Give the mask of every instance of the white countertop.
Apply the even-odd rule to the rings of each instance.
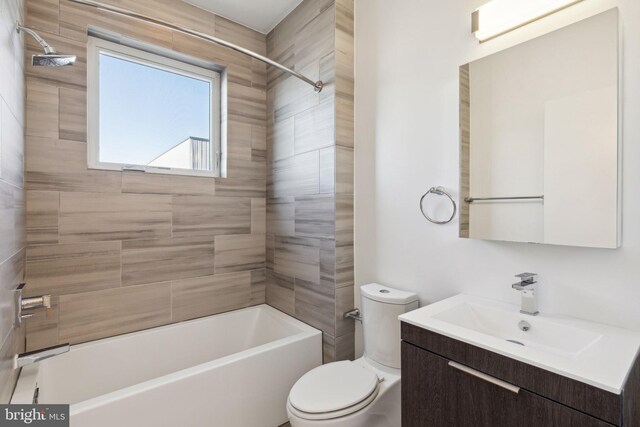
[[[620,328],[572,318],[547,316],[543,312],[536,316],[521,314],[518,306],[464,294],[460,294],[398,316],[402,321],[443,335],[605,390],[619,395],[640,348],[640,333]],[[523,332],[516,326],[521,319],[532,324],[529,332]],[[509,338],[523,342],[525,346],[507,342]]]

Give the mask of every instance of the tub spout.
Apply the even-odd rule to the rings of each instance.
[[[16,355],[14,361],[14,369],[15,369],[55,356],[68,352],[70,349],[70,343],[59,345],[20,354]]]

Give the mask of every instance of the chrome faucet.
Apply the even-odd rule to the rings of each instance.
[[[512,284],[512,288],[521,292],[521,313],[535,316],[538,314],[537,287],[537,274],[533,273],[522,273],[515,276],[519,278],[520,282]]]
[[[59,345],[20,354],[16,355],[14,359],[14,369],[20,368],[26,365],[32,364],[48,358],[62,354],[68,352],[70,349],[70,343]]]

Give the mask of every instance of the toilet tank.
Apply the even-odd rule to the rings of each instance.
[[[364,350],[365,356],[373,361],[392,368],[400,368],[400,352],[401,346],[400,323],[398,316],[419,307],[419,299],[417,294],[387,287],[376,283],[360,286],[361,298],[362,321],[364,336]]]

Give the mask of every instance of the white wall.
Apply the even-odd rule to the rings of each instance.
[[[481,45],[470,35],[470,13],[486,0],[435,0],[356,0],[356,212],[356,285],[374,281],[419,293],[423,305],[463,291],[517,303],[520,296],[510,288],[514,274],[529,271],[540,273],[540,311],[579,317],[640,330],[640,286],[636,283],[640,274],[640,143],[640,2],[636,0],[589,0]],[[458,239],[458,221],[442,226],[433,225],[423,218],[418,209],[418,198],[431,186],[442,185],[459,194],[458,66],[608,9],[619,6],[623,30],[623,240],[621,249],[595,249]]]

